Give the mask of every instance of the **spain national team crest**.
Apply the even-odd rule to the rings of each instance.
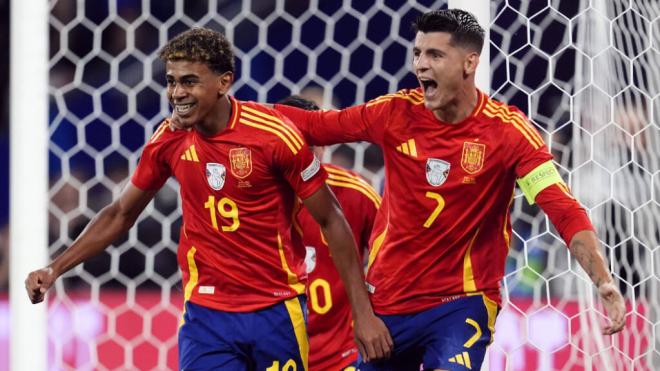
[[[486,145],[480,143],[464,142],[464,143],[461,161],[461,166],[463,170],[470,174],[476,173],[482,169],[484,161]]]
[[[216,163],[206,163],[206,175],[209,186],[213,189],[217,191],[222,189],[225,183],[226,175],[226,169],[224,165]]]
[[[251,151],[247,148],[242,147],[240,148],[234,148],[229,151],[229,155],[231,167],[231,173],[236,177],[240,179],[246,178],[252,171],[252,166]]]
[[[426,177],[429,184],[436,187],[442,185],[446,180],[448,176],[450,169],[450,163],[440,159],[428,158],[426,165]]]

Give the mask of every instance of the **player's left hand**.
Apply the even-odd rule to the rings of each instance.
[[[612,281],[601,284],[598,289],[601,299],[611,323],[603,328],[603,335],[611,335],[620,331],[624,328],[625,322],[625,312],[626,310],[624,300],[619,290],[614,283]]]
[[[354,332],[357,345],[364,362],[375,361],[381,359],[389,358],[393,348],[393,341],[387,328],[383,321],[372,313],[369,315],[365,315],[360,318],[354,318]]]

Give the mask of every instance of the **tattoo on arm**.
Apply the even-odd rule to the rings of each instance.
[[[574,238],[570,246],[571,254],[575,257],[586,272],[596,287],[599,287],[603,281],[602,277],[597,274],[596,269],[599,262],[602,262],[602,257],[600,253],[597,249],[591,251],[583,241]]]

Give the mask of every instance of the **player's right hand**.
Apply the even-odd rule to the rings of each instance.
[[[57,277],[52,268],[48,267],[30,272],[25,281],[25,286],[29,297],[32,303],[35,304],[43,301],[47,290],[52,286]]]
[[[169,121],[169,127],[170,131],[183,130],[188,130],[188,131],[192,130],[192,126],[185,126],[176,112],[177,111],[173,111],[171,116],[168,121]]]
[[[363,359],[366,362],[389,358],[393,349],[394,344],[388,329],[382,320],[372,313],[360,319],[355,318],[354,323],[354,331],[356,343]]]

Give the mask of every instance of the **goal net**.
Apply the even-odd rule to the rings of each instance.
[[[624,294],[628,310],[626,331],[610,338],[598,332],[607,321],[592,284],[570,255],[544,214],[518,194],[513,205],[514,234],[502,287],[505,301],[487,363],[490,370],[650,370],[660,368],[660,284],[660,203],[660,5],[657,0],[564,0],[530,1],[499,0],[491,2],[490,45],[491,95],[525,111],[549,145],[561,173],[593,219],[613,273]],[[169,109],[165,94],[164,67],[154,54],[169,38],[195,25],[223,31],[235,46],[238,74],[232,92],[238,99],[274,102],[294,92],[317,98],[324,107],[346,107],[418,83],[410,70],[412,33],[409,25],[420,12],[447,7],[447,1],[363,0],[358,1],[282,0],[157,0],[50,0],[49,251],[52,257],[69,245],[95,213],[117,196],[137,164],[140,150]],[[141,216],[133,229],[98,257],[75,268],[56,284],[49,297],[48,364],[53,369],[173,369],[177,367],[176,333],[182,306],[181,278],[176,263],[176,249],[181,218],[177,183],[170,179]],[[365,142],[330,147],[325,158],[360,172],[379,190],[384,176],[381,150]]]
[[[568,254],[556,232],[542,213],[516,198],[513,213],[516,238],[511,248],[504,286],[509,301],[498,321],[504,327],[491,350],[491,369],[537,370],[651,370],[660,367],[659,339],[660,281],[659,226],[660,166],[660,75],[657,68],[660,64],[660,1],[591,0],[587,1],[492,2],[491,51],[492,91],[495,97],[521,107],[543,135],[564,178],[590,214],[616,282],[625,296],[627,308],[626,329],[616,336],[603,337],[599,330],[607,321],[595,289],[586,274]]]

